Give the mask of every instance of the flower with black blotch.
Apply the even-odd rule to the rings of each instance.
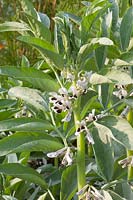
[[[123,168],[130,166],[133,167],[133,156],[130,156],[122,160],[118,161],[118,164],[122,165],[122,169]]]
[[[72,152],[70,147],[65,147],[57,151],[53,152],[47,153],[47,155],[49,158],[53,158],[62,157],[63,156],[62,162],[60,163],[64,166],[67,166],[72,165],[73,159],[72,160],[73,154],[73,152]]]
[[[92,144],[93,146],[94,142],[94,141],[88,128],[87,129],[86,121],[84,120],[80,121],[82,122],[77,121],[78,127],[75,133],[76,137],[77,136],[81,135],[79,134],[83,132],[86,134],[86,138],[88,142],[88,144]]]
[[[124,85],[115,85],[115,88],[119,89],[118,90],[113,92],[113,96],[114,95],[120,99],[122,99],[126,97],[127,96],[127,92]]]

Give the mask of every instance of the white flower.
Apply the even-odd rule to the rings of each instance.
[[[50,158],[55,158],[64,154],[66,150],[66,147],[63,148],[54,152],[47,153],[47,156]]]
[[[86,91],[88,88],[88,82],[84,76],[83,78],[78,80],[76,84],[77,86],[81,91],[82,92]]]
[[[69,110],[65,117],[62,119],[62,122],[69,122],[71,119],[72,112],[73,111]]]
[[[95,114],[95,109],[93,109],[91,114],[90,112],[89,115],[85,118],[86,122],[90,122],[95,121],[97,120],[97,116]]]
[[[90,129],[86,129],[87,135],[86,133],[86,138],[88,142],[88,143],[93,145],[94,143],[94,141],[89,130]]]
[[[133,167],[133,156],[130,156],[124,159],[119,161],[118,164],[122,165],[122,168],[126,168],[125,167],[129,166]]]
[[[72,85],[69,89],[69,92],[72,93],[72,97],[70,94],[69,97],[70,99],[74,98],[74,99],[78,97],[79,95],[79,91],[76,86]]]
[[[64,156],[62,161],[61,164],[65,166],[69,166],[72,165],[73,159],[72,160],[73,153],[71,152],[70,147],[68,147],[66,152],[65,156]]]
[[[126,97],[127,95],[127,91],[126,91],[124,86],[122,85],[115,85],[116,88],[120,90],[117,91],[114,91],[113,94],[114,95],[120,99],[122,99]]]
[[[81,132],[85,131],[86,124],[85,120],[83,120],[80,122],[78,121],[76,122],[78,125],[79,126],[75,133],[76,136],[79,136]]]
[[[68,93],[68,92],[66,88],[63,87],[58,90],[59,94],[63,95],[62,96],[66,95],[67,97]]]

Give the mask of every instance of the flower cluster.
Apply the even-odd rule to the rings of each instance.
[[[77,195],[83,195],[83,199],[84,198],[87,200],[105,200],[104,195],[103,197],[99,190],[98,191],[95,187],[86,185],[87,186],[84,186],[78,193],[77,191]]]
[[[116,87],[118,90],[119,91],[114,91],[113,94],[114,95],[120,99],[122,99],[126,97],[127,96],[127,92],[124,85],[120,85],[119,84],[115,85],[115,89]]]
[[[65,74],[65,78],[73,83],[71,85],[68,90],[64,87],[60,88],[58,92],[59,93],[53,92],[50,93],[50,99],[49,97],[50,103],[52,103],[53,104],[52,109],[55,113],[59,113],[58,114],[63,112],[67,112],[66,116],[65,117],[62,121],[66,121],[67,122],[71,120],[72,110],[72,106],[74,102],[74,100],[78,98],[81,95],[87,92],[88,88],[88,86],[92,72],[87,72],[81,73],[81,71],[78,75],[78,79],[76,82],[74,75],[69,73]],[[64,75],[63,72],[62,75]]]
[[[47,155],[49,158],[53,158],[62,157],[63,155],[63,158],[61,164],[61,165],[66,166],[72,165],[73,159],[72,161],[73,154],[70,147],[65,147],[57,151],[53,152],[47,153]]]
[[[119,161],[118,164],[122,165],[122,169],[123,168],[130,166],[133,167],[133,156],[130,156],[124,159]]]

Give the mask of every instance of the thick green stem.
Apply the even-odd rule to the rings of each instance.
[[[85,176],[85,138],[84,133],[80,133],[78,137],[77,135],[77,173],[78,187],[78,191],[79,191],[84,187],[86,183]],[[77,122],[81,120],[80,117],[80,113],[79,109],[80,107],[80,103],[79,101],[81,100],[77,100],[77,102],[75,102],[74,115],[75,124],[76,130],[79,128],[79,124]],[[80,200],[80,197],[79,198]]]
[[[128,111],[127,119],[131,126],[133,127],[133,109],[130,108],[129,113]],[[133,182],[133,167],[131,166],[129,166],[128,169],[128,180],[129,182]],[[133,156],[133,150],[127,150],[127,157]]]
[[[133,182],[133,167],[131,166],[129,166],[128,169],[128,180],[129,182]],[[132,156],[133,156],[133,150],[128,150],[127,153],[127,157]]]

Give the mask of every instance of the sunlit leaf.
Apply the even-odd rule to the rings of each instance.
[[[10,153],[24,152],[41,151],[49,152],[57,150],[63,148],[63,146],[56,138],[44,133],[26,132],[19,132],[0,140],[0,156],[6,155]]]
[[[56,81],[49,76],[49,75],[44,73],[39,70],[33,68],[29,68],[25,67],[20,68],[9,66],[0,66],[0,75],[2,75],[14,78],[18,80],[25,81],[33,85],[34,88],[41,89],[43,91],[57,91],[59,88],[59,86]]]
[[[53,130],[54,128],[48,121],[39,119],[29,118],[24,117],[22,118],[15,118],[2,121],[0,121],[0,131],[20,131],[37,132],[39,131],[44,132],[49,130]]]

